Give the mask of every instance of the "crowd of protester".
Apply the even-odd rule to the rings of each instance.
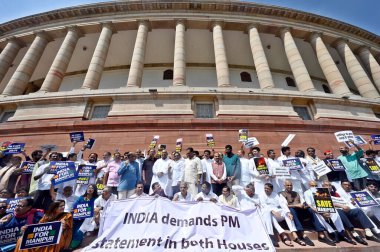
[[[314,246],[313,241],[304,233],[304,226],[311,222],[311,229],[318,233],[318,240],[332,246],[341,241],[368,245],[367,240],[379,242],[380,206],[360,208],[351,199],[350,192],[366,190],[375,198],[380,200],[379,185],[380,177],[372,173],[365,164],[365,156],[373,158],[380,164],[380,152],[374,151],[370,140],[368,150],[364,152],[361,147],[352,142],[354,152],[345,146],[341,146],[339,158],[347,169],[343,171],[332,171],[322,176],[316,175],[314,168],[321,160],[334,158],[331,150],[323,152],[324,157],[318,157],[312,147],[307,148],[306,153],[298,149],[293,157],[290,147],[281,147],[281,152],[278,158],[275,150],[268,150],[265,156],[257,146],[249,149],[240,148],[235,155],[231,145],[226,145],[224,153],[216,152],[212,149],[199,152],[190,147],[185,150],[185,155],[175,151],[170,153],[165,149],[149,149],[146,154],[139,150],[121,153],[117,150],[113,153],[105,151],[100,159],[97,153],[90,153],[85,160],[86,145],[76,152],[76,141],[66,156],[59,152],[36,150],[32,152],[30,157],[24,152],[20,155],[0,155],[0,228],[56,221],[62,222],[64,232],[58,245],[33,249],[36,251],[69,251],[78,247],[87,234],[93,234],[98,229],[106,208],[112,200],[142,197],[165,197],[175,201],[209,201],[241,210],[257,208],[274,245],[279,246],[274,235],[275,230],[285,245],[292,246],[296,243],[302,246]],[[77,167],[82,164],[97,166],[94,175],[90,178],[88,185],[77,184],[75,180],[52,186],[53,174],[49,174],[51,161],[72,161]],[[341,198],[344,204],[334,204],[337,211],[333,213],[318,213],[313,198],[317,187],[328,188],[332,196]],[[71,213],[74,205],[80,202],[90,202],[94,204],[94,217],[74,221]],[[276,176],[276,170],[283,166],[282,160],[299,157],[303,165],[302,170],[289,170],[290,176]],[[253,158],[264,157],[269,173],[261,174],[257,169]],[[36,163],[32,174],[24,174],[20,165],[23,160]],[[6,214],[7,199],[22,198],[17,204],[13,213]],[[18,251],[19,247],[14,244],[3,246],[1,251]],[[290,237],[279,223],[284,221],[288,226]],[[364,236],[356,232],[355,228],[362,228]]]

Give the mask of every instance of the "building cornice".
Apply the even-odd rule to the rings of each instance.
[[[211,13],[216,14],[227,14],[237,16],[268,18],[274,18],[286,21],[300,22],[308,24],[321,26],[333,31],[346,33],[359,38],[363,39],[380,46],[380,36],[355,26],[333,19],[306,12],[275,6],[237,1],[207,1],[203,0],[183,1],[154,1],[148,0],[142,1],[132,0],[130,1],[120,1],[108,2],[78,6],[60,9],[20,18],[15,20],[0,24],[0,36],[5,37],[21,31],[25,31],[29,29],[37,29],[42,26],[61,22],[77,20],[83,22],[90,18],[127,14],[145,13],[166,12]]]

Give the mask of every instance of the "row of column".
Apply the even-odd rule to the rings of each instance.
[[[341,39],[334,44],[336,48],[346,65],[351,78],[362,96],[368,98],[380,98],[379,94],[374,85],[380,90],[380,66],[367,47],[362,47],[358,52],[362,62],[371,74],[375,84],[371,80],[345,40]],[[7,95],[22,95],[50,38],[43,32],[39,32],[21,61],[2,94]],[[77,43],[82,34],[78,28],[70,27],[41,87],[40,91],[49,92],[54,92],[58,91]],[[320,33],[311,33],[310,42],[316,54],[319,63],[333,93],[341,96],[352,94],[323,41]],[[81,88],[98,89],[109,48],[113,32],[112,23],[104,23],[83,84]],[[280,33],[287,58],[299,91],[315,91],[315,88],[289,28],[283,28]],[[275,87],[274,83],[258,30],[256,25],[251,25],[248,30],[250,46],[260,86],[263,89]],[[128,79],[127,87],[141,87],[149,24],[146,20],[139,23]],[[229,69],[223,35],[223,22],[214,22],[212,26],[217,81],[219,87],[230,87]],[[186,25],[182,19],[176,22],[175,35],[173,85],[178,86],[186,85],[186,58],[185,43]],[[2,80],[16,56],[22,45],[14,39],[10,39],[0,56],[0,81]]]

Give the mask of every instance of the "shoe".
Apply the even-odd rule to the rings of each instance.
[[[271,239],[272,243],[274,247],[279,247],[279,244],[276,240],[274,236],[275,235],[269,235]]]
[[[346,236],[342,236],[341,239],[341,240],[351,244],[353,245],[357,245],[357,243],[350,238]]]
[[[306,244],[302,239],[298,238],[297,238],[292,241],[302,246],[306,246]]]
[[[325,236],[326,237],[320,238],[322,237],[318,237],[318,241],[326,244],[332,246],[336,246],[336,244]]]
[[[307,244],[305,245],[311,246],[315,246],[315,244],[311,241],[309,237],[306,236],[301,239]]]
[[[366,239],[372,241],[379,243],[380,243],[380,239],[375,236],[369,236],[371,237],[367,236],[366,235]]]
[[[354,236],[354,238],[356,242],[364,245],[368,245],[368,244],[362,237],[358,236]]]

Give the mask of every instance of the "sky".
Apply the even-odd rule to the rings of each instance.
[[[273,5],[295,9],[313,13],[342,21],[359,27],[374,33],[380,35],[380,0],[256,0],[248,2],[253,2]],[[101,2],[105,2],[105,0],[0,0],[0,23],[2,23],[15,19],[30,15],[65,7],[87,4]]]

